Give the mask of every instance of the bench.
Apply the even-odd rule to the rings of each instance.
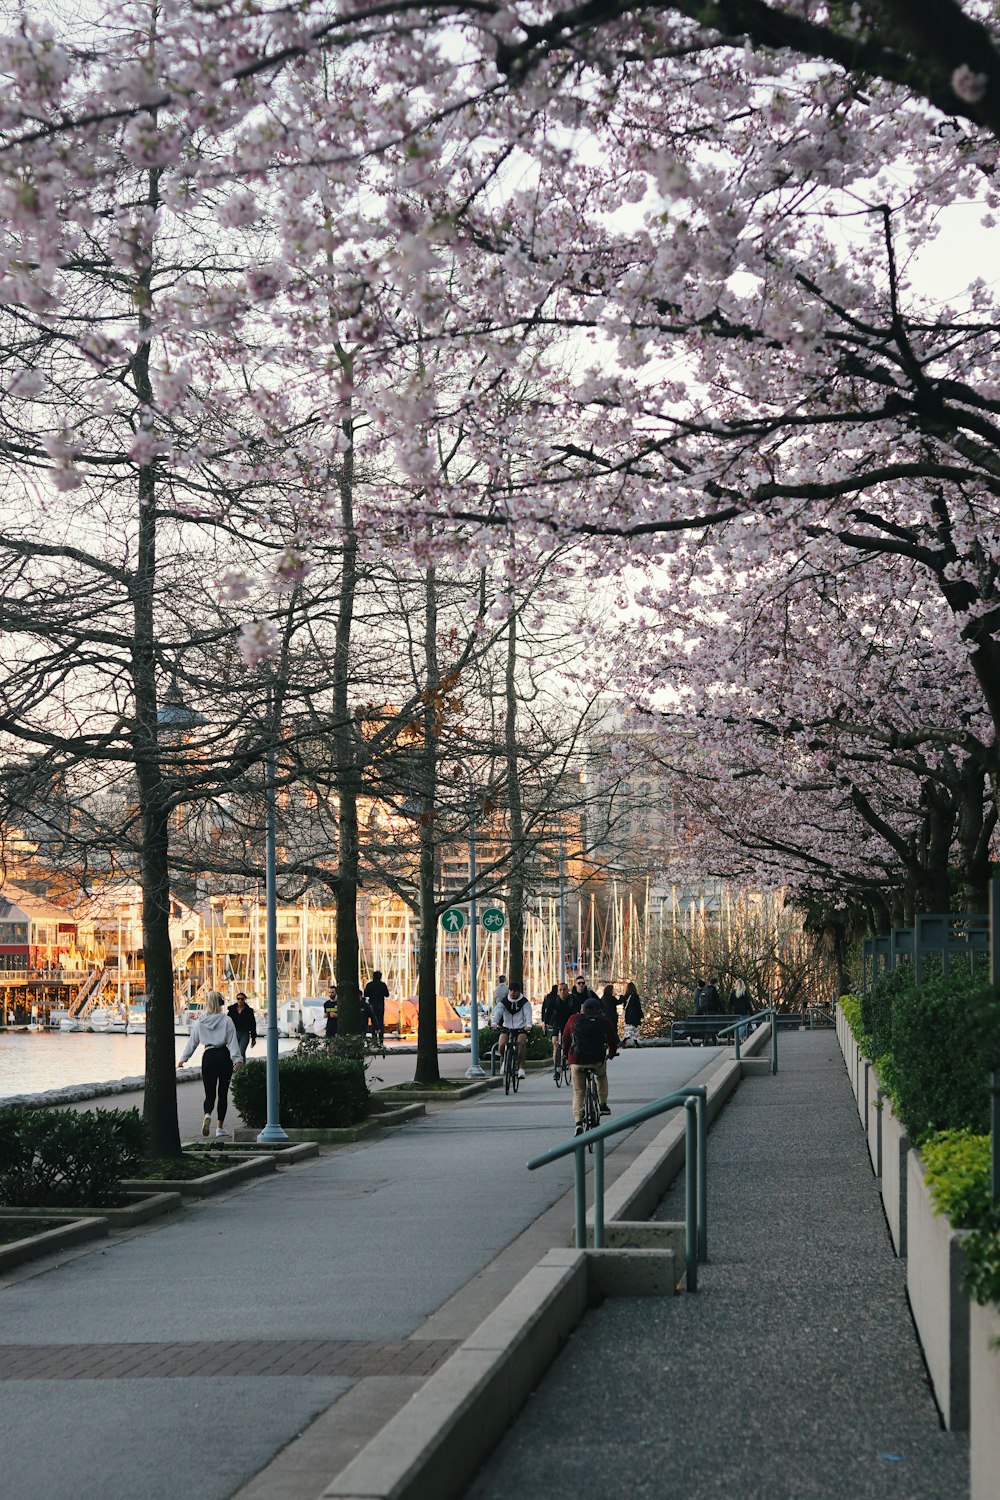
[[[727,1013],[695,1015],[671,1023],[670,1034],[671,1045],[686,1043],[690,1045],[716,1045],[719,1031],[734,1024],[738,1018]],[[727,1043],[732,1040],[732,1032],[724,1039]]]

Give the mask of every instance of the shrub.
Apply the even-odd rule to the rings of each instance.
[[[870,1042],[864,1030],[861,1017],[861,1003],[859,997],[855,995],[845,995],[840,998],[840,1004],[854,1039],[867,1055]]]
[[[946,1131],[931,1136],[920,1146],[924,1172],[936,1211],[946,1215],[954,1227],[972,1230],[964,1244],[968,1265],[964,1286],[965,1294],[983,1304],[1000,1304],[1000,1205],[992,1198],[990,1165],[990,1137],[964,1131]]]
[[[528,1033],[526,1055],[528,1060],[552,1060],[552,1038],[547,1036],[543,1027],[535,1025],[531,1027]],[[499,1038],[499,1029],[491,1026],[482,1026],[478,1032],[479,1057],[486,1058]]]
[[[967,1130],[946,1130],[929,1135],[920,1147],[920,1154],[926,1180],[936,1212],[947,1217],[955,1228],[971,1228],[983,1226],[997,1213],[1000,1228],[1000,1212],[994,1204],[990,1187],[990,1139],[988,1135],[975,1135]]]
[[[870,1043],[870,1050],[865,1054],[873,1058],[880,1058],[890,1051],[892,1038],[892,1007],[897,996],[913,986],[913,967],[909,964],[899,964],[896,969],[880,974],[870,990],[860,997],[860,1013],[861,1025]]]
[[[137,1111],[101,1110],[84,1112],[11,1106],[0,1110],[0,1202],[11,1207],[103,1207],[124,1201],[121,1179],[136,1175],[146,1147],[147,1130]]]
[[[933,976],[918,989],[906,988],[895,996],[892,1013],[892,1053],[898,1112],[911,1138],[919,1145],[931,1131],[966,1129],[980,1135],[989,1129],[989,1073],[995,1061],[997,1003],[989,987],[979,978],[961,970]]]
[[[368,1114],[370,1099],[363,1063],[313,1052],[280,1058],[278,1066],[280,1122],[290,1128],[337,1128],[356,1124]],[[266,1124],[266,1062],[254,1060],[235,1072],[232,1083],[233,1102],[246,1124],[254,1129]]]

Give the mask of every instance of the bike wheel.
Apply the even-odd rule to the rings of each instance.
[[[520,1079],[519,1076],[519,1065],[516,1059],[511,1071],[512,1086],[515,1093],[518,1091]]]
[[[564,1056],[562,1064],[562,1080],[568,1087],[571,1082],[571,1076],[570,1065],[567,1059]]]
[[[511,1085],[511,1071],[508,1060],[509,1046],[504,1057],[504,1068],[503,1072],[504,1080],[504,1089],[505,1095],[509,1094]]]
[[[565,1079],[565,1074],[564,1070],[565,1066],[561,1051],[557,1054],[557,1061],[554,1070],[554,1074],[556,1086],[560,1087]]]

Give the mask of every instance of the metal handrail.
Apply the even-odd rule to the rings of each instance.
[[[610,1136],[632,1128],[673,1108],[684,1107],[686,1111],[685,1146],[685,1258],[687,1291],[697,1291],[697,1263],[707,1258],[706,1108],[707,1087],[688,1084],[671,1094],[649,1103],[615,1120],[606,1122],[528,1161],[527,1170],[533,1170],[574,1153],[575,1244],[578,1249],[586,1247],[586,1196],[585,1192],[586,1150],[592,1144],[594,1148],[594,1248],[604,1248],[604,1140]]]
[[[777,1013],[773,1006],[753,1012],[718,1031],[717,1036],[720,1037],[732,1031],[735,1039],[735,1057],[738,1062],[741,1057],[741,1041],[740,1028],[745,1027],[750,1020],[755,1024],[770,1017],[771,1022],[771,1074],[775,1075],[778,1070],[778,1060],[777,1037],[778,1030]]]

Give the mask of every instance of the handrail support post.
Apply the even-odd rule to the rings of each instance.
[[[584,1147],[581,1145],[576,1147],[574,1155],[575,1239],[576,1249],[586,1249],[586,1208]]]
[[[604,1151],[605,1143],[603,1139],[598,1139],[594,1144],[593,1202],[594,1218],[594,1248],[603,1249],[605,1245],[604,1194]]]
[[[698,1147],[697,1100],[690,1095],[685,1101],[685,1248],[686,1288],[689,1293],[697,1291],[698,1236],[697,1204]]]

